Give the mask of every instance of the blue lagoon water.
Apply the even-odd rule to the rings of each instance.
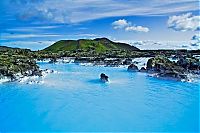
[[[199,94],[200,82],[191,83],[157,79],[155,78],[149,77],[144,73],[130,73],[126,71],[126,68],[118,68],[83,66],[72,64],[56,64],[40,63],[40,67],[44,69],[52,69],[58,71],[57,73],[47,75],[43,80],[43,84],[3,83],[5,84],[0,84],[0,132],[3,131],[166,131],[170,132],[175,131],[194,131],[198,132],[199,128]],[[101,83],[99,80],[99,76],[102,72],[106,73],[110,78],[110,83]]]

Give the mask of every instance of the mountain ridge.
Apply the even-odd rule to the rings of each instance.
[[[97,38],[95,39],[87,39],[69,40],[62,40],[58,41],[46,48],[41,51],[49,51],[53,52],[64,51],[84,50],[89,51],[89,50],[93,50],[97,52],[103,52],[111,50],[125,50],[130,51],[130,50],[134,51],[138,51],[141,50],[136,47],[130,45],[126,43],[116,42],[114,42],[106,38]]]

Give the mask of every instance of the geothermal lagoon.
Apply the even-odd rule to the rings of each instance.
[[[88,66],[72,63],[62,63],[50,64],[46,62],[37,62],[41,69],[45,69],[54,70],[54,73],[47,74],[44,78],[37,79],[39,82],[31,84],[24,82],[9,82],[0,84],[0,131],[4,132],[31,131],[119,131],[176,131],[186,131],[190,132],[194,131],[198,131],[199,119],[199,88],[200,81],[196,80],[192,82],[181,82],[170,80],[164,80],[148,76],[148,73],[132,72],[127,72],[127,67],[114,67]],[[102,72],[108,74],[110,82],[106,83],[102,83],[99,79],[99,74]]]

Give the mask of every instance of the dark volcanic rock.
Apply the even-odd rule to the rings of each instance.
[[[188,70],[195,71],[199,71],[200,69],[200,63],[199,59],[193,57],[189,58],[183,57],[184,58],[180,58],[177,62],[177,64]]]
[[[187,71],[181,66],[180,66],[175,63],[164,57],[158,56],[159,57],[152,58],[148,60],[147,65],[147,71],[151,73],[153,73],[158,77],[162,77],[179,80],[184,79],[188,78],[187,77],[186,74],[187,76]]]
[[[138,71],[143,72],[147,72],[146,68],[143,67]]]
[[[172,70],[166,70],[165,72],[159,73],[157,75],[158,77],[163,78],[173,79],[174,81],[174,79],[177,80],[185,79],[186,80],[187,79],[187,75],[186,74],[182,74]]]
[[[101,81],[104,82],[108,82],[108,79],[109,77],[103,73],[101,73],[100,78]]]
[[[174,70],[180,73],[184,73],[184,71],[185,71],[183,67],[178,65],[175,63],[164,57],[157,56],[159,57],[152,58],[148,60],[147,65],[147,69],[148,71],[159,72],[163,72],[167,70]]]
[[[137,66],[133,64],[129,65],[127,70],[133,72],[138,71],[139,70]]]
[[[90,63],[99,64],[99,63],[104,61],[104,58],[98,57],[76,57],[74,61],[74,63]]]
[[[119,58],[117,59],[106,60],[104,61],[105,65],[105,66],[114,67],[119,67],[117,66],[122,65],[122,61],[123,63],[122,59]]]
[[[78,57],[76,57],[74,61],[74,63],[89,63],[90,62],[90,58]]]
[[[132,59],[125,59],[125,62],[124,60],[123,65],[128,65],[132,64]]]
[[[51,58],[49,62],[50,63],[56,63],[57,61],[57,59],[55,58]]]
[[[0,57],[0,77],[6,77],[11,79],[11,81],[17,80],[18,77],[31,76],[42,76],[42,73],[38,66],[37,67],[36,61],[30,58],[22,56],[17,55],[13,56],[5,56],[4,54],[4,58]]]

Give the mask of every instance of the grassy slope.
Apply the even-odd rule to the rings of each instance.
[[[109,40],[105,38],[100,38],[92,40],[87,39],[73,40],[63,40],[59,41],[48,47],[43,50],[46,51],[56,52],[61,51],[70,51],[79,49],[86,50],[95,50],[97,52],[105,52],[107,50],[121,49],[122,50],[140,50],[135,47],[128,45],[130,44],[120,43],[116,43]]]

